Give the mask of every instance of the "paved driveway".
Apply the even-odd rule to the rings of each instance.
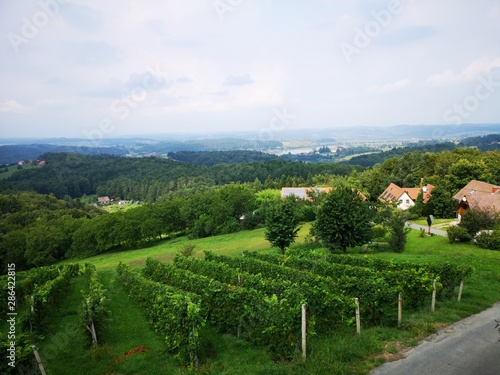
[[[371,371],[369,375],[500,375],[500,334],[495,327],[495,320],[500,320],[500,303],[496,303],[493,307],[456,323],[430,336],[424,340],[416,347],[407,352],[405,358],[397,361],[386,363]]]
[[[406,225],[413,229],[420,230],[420,229],[424,229],[427,234],[428,231],[428,227],[426,226],[415,224],[408,222],[407,221]],[[447,237],[447,233],[446,231],[434,228],[431,225],[431,233],[435,234],[436,235]]]

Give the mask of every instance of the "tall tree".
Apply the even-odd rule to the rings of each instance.
[[[276,205],[267,210],[265,238],[274,246],[279,247],[283,255],[286,248],[290,246],[295,240],[299,227],[299,221],[298,206],[294,196],[282,200]]]
[[[313,225],[313,232],[324,245],[326,247],[332,251],[339,249],[345,253],[347,248],[367,243],[372,239],[371,222],[373,215],[368,203],[364,201],[358,192],[348,187],[338,187],[328,193],[323,203],[318,210],[316,222]]]

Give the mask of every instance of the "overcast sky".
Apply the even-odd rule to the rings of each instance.
[[[500,2],[496,0],[252,0],[35,0],[0,0],[0,137],[75,137],[90,138],[157,133],[244,130],[269,137],[285,129],[318,128],[364,125],[491,123],[500,123]]]

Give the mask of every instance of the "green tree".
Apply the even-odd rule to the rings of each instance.
[[[415,204],[409,210],[410,213],[416,217],[421,217],[423,216],[424,208],[423,197],[423,193],[424,192],[420,191],[415,201]]]
[[[345,253],[348,247],[360,245],[367,243],[372,239],[371,222],[373,217],[373,213],[368,203],[364,201],[358,192],[348,187],[340,187],[333,190],[328,193],[325,200],[318,210],[317,214],[317,218],[313,226],[313,232],[324,245],[326,247],[332,251],[339,249]]]
[[[51,264],[62,258],[66,250],[66,237],[59,227],[54,226],[42,221],[38,221],[37,223],[29,228],[26,238],[26,247],[25,256],[28,264],[37,267]]]
[[[407,240],[407,236],[410,230],[405,224],[408,217],[408,213],[401,210],[395,210],[389,223],[390,231],[389,245],[393,251],[399,253],[403,252]]]
[[[299,216],[297,207],[297,203],[292,196],[281,201],[276,205],[269,208],[267,212],[266,223],[265,238],[274,246],[279,247],[283,255],[286,248],[290,246],[295,240],[299,227]]]
[[[431,193],[431,197],[427,203],[423,207],[422,215],[425,216],[432,214],[433,215],[440,218],[451,218],[455,217],[455,209],[456,205],[453,201],[452,193],[447,189],[442,186],[436,186]]]

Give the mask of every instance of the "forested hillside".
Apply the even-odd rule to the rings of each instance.
[[[172,193],[186,188],[195,189],[198,185],[202,188],[234,182],[256,182],[268,187],[295,186],[312,183],[312,181],[306,182],[309,177],[321,174],[328,175],[347,175],[358,167],[335,164],[311,164],[272,160],[265,162],[255,162],[232,165],[226,164],[218,164],[210,167],[197,164],[153,157],[143,158],[124,158],[108,155],[86,155],[66,153],[49,153],[42,156],[46,163],[45,167],[29,170],[21,170],[0,184],[0,192],[29,190],[44,194],[53,194],[60,199],[64,197],[79,198],[84,194],[88,195],[97,194],[150,202],[155,202],[160,197],[171,197]],[[241,155],[248,161],[247,152],[229,152],[231,160]],[[261,154],[256,154],[261,158]]]
[[[451,197],[472,179],[500,185],[500,150],[483,152],[472,148],[457,148],[436,153],[416,151],[406,153],[400,157],[393,157],[371,168],[331,163],[309,163],[274,160],[234,164],[200,165],[196,163],[156,158],[125,158],[107,155],[45,154],[46,165],[32,169],[18,171],[0,184],[0,259],[14,262],[21,269],[50,264],[63,258],[84,257],[116,249],[133,249],[163,238],[186,234],[193,239],[253,228],[264,224],[268,210],[279,200],[281,186],[347,186],[358,190],[375,204],[383,191],[391,182],[403,187],[418,187],[422,180],[435,186],[430,201],[423,206],[419,204],[410,210],[413,215],[432,214],[437,217],[453,217],[455,205]],[[122,200],[146,203],[129,210],[109,213],[81,202],[97,202],[97,197],[103,195]],[[249,160],[262,154],[229,152],[206,154],[210,164],[220,161]],[[301,201],[298,209],[299,221],[315,221],[318,201]],[[181,153],[181,157],[201,163],[202,154]],[[6,264],[0,264],[3,273]]]
[[[417,151],[437,153],[446,150],[452,150],[456,148],[473,147],[480,149],[482,151],[490,151],[500,149],[500,134],[491,134],[484,136],[466,138],[457,143],[449,142],[438,143],[430,142],[423,145],[416,144],[414,145],[410,144],[405,147],[397,147],[390,150],[378,153],[362,155],[351,158],[347,163],[349,164],[358,165],[365,167],[370,167],[383,162],[388,159],[394,157],[400,157],[409,152]]]
[[[48,144],[32,144],[30,145],[4,145],[0,146],[0,163],[5,164],[16,164],[21,160],[35,160],[44,154],[50,152],[54,153],[71,152],[76,152],[82,154],[96,155],[101,154],[125,155],[129,152],[126,148],[113,146],[114,147],[96,147],[78,146],[80,147]]]
[[[444,143],[430,144],[419,146],[397,147],[390,150],[376,153],[372,153],[363,155],[356,156],[345,162],[352,165],[359,165],[365,167],[371,167],[377,164],[383,163],[386,160],[395,157],[401,157],[407,153],[415,151],[424,152],[434,152],[432,153],[440,152],[446,150],[451,150],[456,149],[457,145],[451,142]]]
[[[209,151],[203,152],[185,151],[168,153],[168,157],[175,160],[207,166],[211,166],[219,164],[237,164],[255,162],[260,161],[265,162],[273,160],[278,160],[277,156],[257,151]]]

